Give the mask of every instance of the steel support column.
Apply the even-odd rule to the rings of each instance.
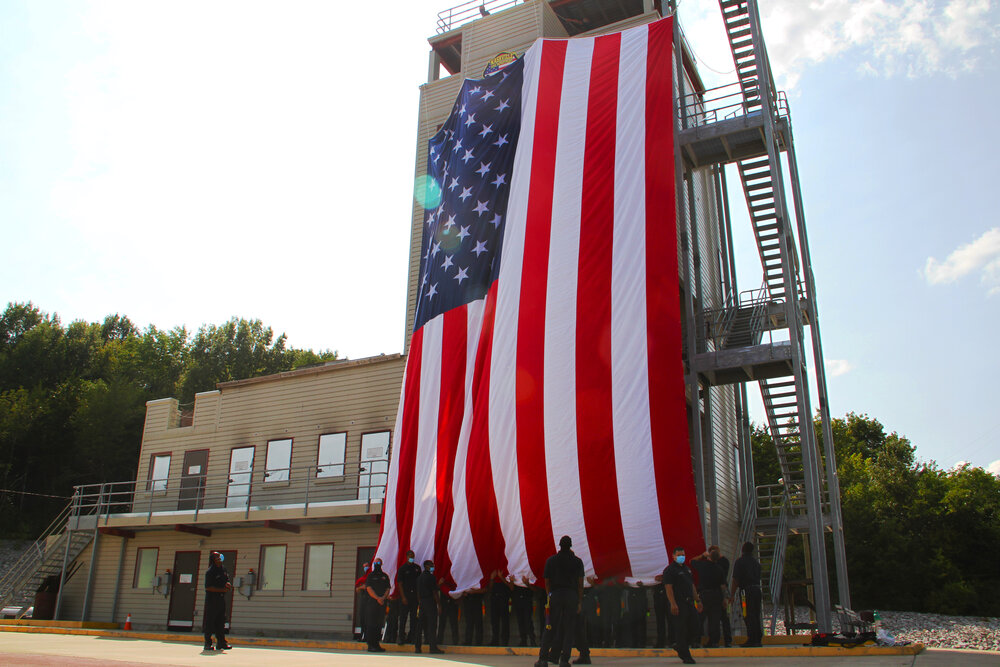
[[[687,354],[685,380],[688,396],[688,411],[691,442],[690,447],[692,454],[696,491],[703,536],[708,536],[704,506],[705,500],[704,469],[700,412],[700,388],[697,375],[692,369],[691,360],[697,349],[696,324],[690,265],[689,225],[687,210],[682,204],[684,192],[684,168],[679,141],[680,128],[684,127],[685,109],[680,103],[684,93],[683,53],[679,24],[675,19],[673,27],[673,60],[677,89],[672,97],[672,121],[674,125],[675,191],[677,218],[683,267],[684,312],[686,323],[684,337]]]
[[[792,130],[790,123],[788,130],[789,143],[787,153],[803,273],[808,298],[809,326],[813,351],[821,425],[823,437],[823,449],[829,499],[839,604],[850,609],[851,604],[841,503],[835,444],[832,429],[827,389],[824,358],[818,318],[817,296],[812,268],[800,186]]]

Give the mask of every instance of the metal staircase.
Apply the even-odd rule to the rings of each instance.
[[[776,623],[788,533],[792,530],[809,533],[819,625],[828,628],[830,605],[824,539],[829,504],[826,500],[829,482],[823,472],[823,462],[813,428],[806,363],[804,324],[815,329],[815,306],[808,301],[785,192],[780,153],[789,152],[795,213],[803,255],[809,261],[787,107],[776,91],[762,35],[756,0],[719,0],[742,97],[742,114],[757,123],[762,144],[758,154],[732,156],[736,162],[761,262],[766,295],[781,308],[784,316],[771,324],[788,331],[789,373],[757,377],[770,431],[782,473],[780,515],[758,498],[755,526],[762,569],[766,573],[763,599],[772,601],[772,633]],[[820,368],[818,376],[824,422],[828,421],[825,398],[825,379]],[[822,364],[821,351],[815,351],[817,366]],[[805,269],[806,279],[811,279],[808,264]],[[838,579],[842,563],[838,558]],[[814,331],[814,345],[819,332]]]
[[[0,582],[0,608],[17,608],[16,618],[21,618],[33,604],[34,594],[48,576],[61,576],[64,564],[71,564],[93,539],[93,530],[71,530],[71,518],[75,504],[71,501],[35,542],[8,571]],[[66,581],[75,570],[67,570]]]

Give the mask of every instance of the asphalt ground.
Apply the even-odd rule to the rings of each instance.
[[[26,666],[77,665],[83,667],[106,665],[121,667],[156,665],[195,665],[203,667],[274,665],[294,665],[298,667],[333,664],[348,667],[453,667],[459,665],[479,665],[487,667],[529,667],[535,661],[531,655],[491,655],[460,653],[433,656],[397,650],[382,654],[343,650],[240,646],[237,638],[234,650],[223,652],[202,652],[197,644],[117,637],[3,632],[0,636],[0,666]],[[928,650],[916,655],[866,655],[847,653],[832,657],[763,655],[759,657],[737,656],[727,657],[718,652],[695,656],[699,664],[731,666],[746,665],[777,665],[781,667],[828,667],[854,665],[869,667],[943,667],[962,666],[977,667],[1000,666],[1000,652]],[[594,664],[621,667],[682,664],[677,657],[613,657],[593,656]]]

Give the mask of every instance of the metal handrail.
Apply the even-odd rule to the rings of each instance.
[[[766,332],[769,342],[774,342],[769,329],[764,326],[768,307],[774,303],[779,303],[783,300],[770,297],[765,282],[759,289],[741,291],[736,300],[729,299],[723,308],[704,310],[705,339],[712,342],[716,350],[728,347],[731,341],[739,341],[738,346],[756,345],[761,343]],[[745,315],[749,309],[749,316]],[[745,317],[738,317],[742,313]]]
[[[456,6],[438,13],[436,32],[442,34],[469,22],[489,15],[495,11],[499,11],[518,4],[523,4],[527,0],[469,0]]]
[[[791,502],[787,494],[780,513],[774,550],[772,554],[771,566],[769,576],[769,590],[771,594],[772,611],[771,624],[771,635],[775,634],[778,609],[778,604],[780,600],[780,589],[783,572],[784,559],[787,542],[790,517],[790,508]]]
[[[372,472],[371,465],[382,463],[388,471],[388,459],[378,459],[360,464],[353,471],[345,464],[340,476],[321,475],[329,465],[313,465],[227,474],[214,483],[207,480],[215,476],[205,475],[168,480],[162,485],[153,486],[149,480],[113,482],[75,486],[69,519],[78,525],[81,517],[97,516],[107,524],[113,515],[129,515],[149,521],[158,513],[191,513],[196,520],[201,513],[230,510],[243,511],[248,518],[251,511],[280,508],[300,508],[306,516],[310,507],[326,503],[347,504],[364,502],[365,510],[369,511],[373,502],[380,502],[384,496],[388,472]]]
[[[0,607],[7,607],[18,597],[24,595],[23,588],[37,570],[39,565],[45,558],[47,554],[58,551],[59,539],[49,545],[49,538],[56,534],[65,537],[65,530],[72,506],[72,500],[63,509],[38,538],[7,571],[0,580]]]
[[[679,98],[677,110],[678,117],[682,122],[682,130],[743,116],[748,116],[762,113],[760,101],[749,100],[745,94],[746,86],[756,83],[757,79],[751,79],[745,82],[732,83],[705,90],[686,94]],[[789,114],[787,98],[783,91],[777,91],[774,95],[773,106],[776,118],[787,118]]]

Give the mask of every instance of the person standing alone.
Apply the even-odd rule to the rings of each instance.
[[[226,607],[225,594],[233,588],[227,572],[223,566],[224,557],[219,551],[211,551],[210,556],[210,565],[205,576],[205,588],[206,592],[203,624],[204,638],[204,651],[232,649],[225,639]],[[213,633],[217,640],[213,649],[212,638]]]
[[[662,577],[673,623],[674,641],[674,648],[684,664],[696,664],[688,648],[689,636],[699,625],[698,612],[701,607],[701,602],[694,589],[694,584],[691,571],[685,564],[685,552],[683,547],[675,547],[673,551],[673,561],[663,570]]]
[[[550,622],[547,626],[541,642],[538,660],[534,667],[547,667],[547,661],[559,654],[559,667],[569,667],[569,660],[573,643],[574,626],[579,612],[582,598],[584,573],[583,562],[571,551],[572,539],[568,536],[563,536],[559,542],[559,551],[547,559],[544,570],[545,585],[548,598],[549,616]]]

